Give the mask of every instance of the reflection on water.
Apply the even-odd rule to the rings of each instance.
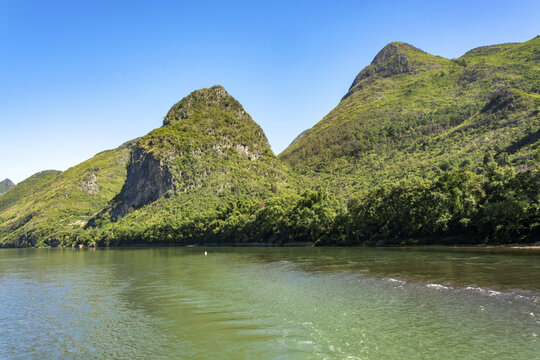
[[[418,248],[369,249],[359,248],[208,248],[209,255],[204,257],[204,248],[157,248],[93,250],[51,249],[0,250],[0,358],[25,359],[29,358],[202,359],[272,359],[489,358],[526,359],[538,357],[540,350],[540,251],[508,249]]]

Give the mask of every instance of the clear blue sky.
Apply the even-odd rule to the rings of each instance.
[[[173,104],[195,89],[221,84],[237,99],[265,131],[275,153],[279,153],[302,131],[312,126],[333,108],[345,93],[356,75],[387,42],[398,41],[410,43],[432,54],[454,58],[477,46],[508,42],[527,41],[540,33],[540,1],[293,1],[118,1],[82,0],[50,1],[0,0],[0,180],[6,177],[18,182],[38,171],[49,169],[65,170],[103,150],[116,147],[161,125],[163,117]]]

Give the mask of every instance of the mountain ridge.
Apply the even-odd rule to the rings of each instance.
[[[301,133],[279,156],[275,156],[262,129],[236,100],[220,85],[194,91],[173,105],[165,115],[162,126],[116,149],[103,152],[64,172],[43,172],[26,179],[0,198],[0,246],[106,246],[136,244],[188,244],[261,242],[279,244],[301,241],[315,241],[319,244],[370,244],[430,242],[441,237],[465,234],[475,241],[506,243],[515,238],[528,243],[538,232],[540,144],[540,37],[525,42],[476,48],[456,60],[437,57],[406,43],[396,42],[387,44],[356,77],[340,103],[313,127]]]
[[[501,163],[507,161],[514,166],[537,167],[538,149],[533,140],[540,126],[538,114],[540,75],[538,56],[540,52],[540,37],[523,43],[495,45],[468,53],[457,59],[448,59],[430,55],[405,43],[391,43],[381,50],[372,63],[360,71],[348,92],[336,107],[279,155],[280,159],[298,171],[318,177],[349,193],[361,190],[382,180],[413,176],[432,178],[446,169],[457,166],[466,159],[469,163],[468,168],[479,168],[486,152]],[[408,67],[398,67],[402,62],[399,54],[406,54]],[[390,59],[388,67],[381,66]],[[394,166],[397,157],[400,167]],[[355,177],[364,181],[352,181]]]

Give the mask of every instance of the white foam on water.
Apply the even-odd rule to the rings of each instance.
[[[387,281],[392,282],[398,283],[401,284],[405,284],[406,282],[406,281],[398,279],[392,278],[386,278]]]
[[[440,284],[428,284],[425,286],[432,288],[443,290],[447,290],[451,288]]]

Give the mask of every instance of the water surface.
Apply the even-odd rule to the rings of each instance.
[[[535,359],[540,355],[540,251],[509,249],[406,248],[402,249],[342,248],[209,248],[205,258],[203,248],[170,247],[130,249],[0,249],[0,358],[17,359],[39,358],[78,359],[82,358],[151,359],[379,359],[383,358],[454,359],[502,358],[507,359]]]

